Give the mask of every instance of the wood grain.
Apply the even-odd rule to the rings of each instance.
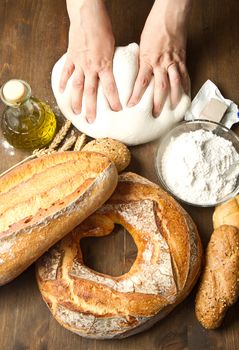
[[[237,350],[239,342],[239,305],[237,304],[228,313],[222,328],[216,331],[204,331],[194,317],[194,303],[195,291],[166,318],[145,333],[120,341],[101,341],[87,340],[71,333],[57,324],[41,299],[34,277],[34,265],[18,278],[10,284],[0,288],[0,308],[1,312],[0,329],[1,350],[56,350],[60,349],[69,350],[75,349],[90,350],[137,350],[200,350],[204,349]],[[69,24],[64,0],[0,0],[0,84],[10,78],[17,77],[29,81],[35,96],[46,100],[58,111],[50,86],[50,72],[55,61],[66,49]],[[192,82],[192,96],[196,93],[202,84],[209,78],[217,84],[225,96],[239,103],[238,89],[239,83],[239,62],[238,58],[239,46],[239,27],[238,23],[239,13],[238,0],[212,1],[194,0],[188,30],[189,34],[188,47],[188,66]],[[114,234],[104,239],[103,243],[96,239],[89,240],[82,244],[87,263],[91,266],[108,273],[119,274],[130,268],[136,253],[136,248],[130,237],[120,228]],[[117,45],[123,45],[133,41],[139,42],[140,34],[153,1],[121,0],[107,0],[107,5],[112,21]],[[154,164],[155,143],[132,148],[133,159],[130,169],[157,182]],[[199,229],[204,246],[209,239],[212,228],[212,209],[201,209],[190,207],[185,207],[194,219]],[[26,156],[26,152],[15,151],[6,147],[4,140],[0,135],[0,171]],[[239,127],[233,129],[239,134]],[[0,113],[4,106],[0,105]]]

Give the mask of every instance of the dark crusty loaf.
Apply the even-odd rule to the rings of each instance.
[[[96,153],[74,152],[66,152],[55,154],[31,161],[20,166],[0,178],[0,285],[7,283],[17,276],[48,249],[98,208],[110,197],[116,186],[118,177],[115,165],[104,156]]]
[[[187,296],[196,281],[200,271],[202,251],[200,239],[196,228],[192,220],[178,203],[158,186],[147,180],[133,173],[126,173],[119,176],[119,182],[115,192],[104,205],[75,229],[40,259],[37,265],[37,278],[40,290],[45,301],[56,319],[65,327],[74,332],[85,337],[98,338],[117,338],[126,337],[146,329],[162,318]],[[109,276],[96,272],[84,265],[80,245],[80,238],[88,236],[103,236],[111,233],[115,224],[121,224],[133,237],[138,249],[137,257],[129,272],[119,277]]]
[[[202,275],[201,281],[196,298],[196,316],[200,323],[207,329],[213,329],[219,327],[228,308],[229,307],[236,302],[239,294],[239,233],[237,228],[229,225],[223,225],[216,229],[213,233],[207,248],[206,254],[205,269]]]

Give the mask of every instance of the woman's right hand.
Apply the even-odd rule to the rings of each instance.
[[[70,19],[69,41],[66,61],[61,75],[60,84],[60,90],[63,92],[70,77],[74,72],[71,95],[71,104],[73,112],[78,115],[81,111],[82,105],[82,98],[84,94],[87,121],[91,123],[95,120],[96,114],[96,105],[98,82],[100,80],[104,94],[112,110],[118,111],[122,108],[113,74],[113,66],[112,66],[115,44],[114,38],[110,21],[106,9],[102,0],[67,0],[67,6]]]

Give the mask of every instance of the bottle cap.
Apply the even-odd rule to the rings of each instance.
[[[20,80],[14,79],[12,79],[5,83],[2,89],[2,93],[4,98],[6,102],[13,103],[13,104],[18,102],[22,100],[26,94],[27,93],[24,82]]]

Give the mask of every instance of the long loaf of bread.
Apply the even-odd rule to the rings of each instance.
[[[197,318],[204,328],[213,329],[219,327],[228,308],[237,301],[239,293],[239,233],[237,227],[226,225],[224,225],[214,230],[207,248],[206,254],[205,269],[202,275],[201,281],[196,298],[196,307],[195,309]]]
[[[31,161],[20,166],[0,178],[0,285],[7,283],[16,277],[47,250],[102,205],[112,194],[117,184],[118,177],[115,165],[104,156],[96,153],[74,152],[66,152],[55,154]]]

